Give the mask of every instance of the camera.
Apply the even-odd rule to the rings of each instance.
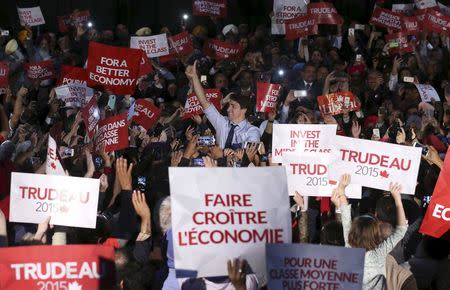
[[[213,136],[201,136],[198,138],[197,145],[198,146],[202,147],[205,146],[214,146],[215,144],[215,137]]]
[[[205,166],[204,161],[202,158],[193,158],[192,161],[193,166],[196,167],[203,167]]]

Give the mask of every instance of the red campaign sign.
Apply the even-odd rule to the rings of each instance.
[[[344,20],[343,20],[342,16],[339,15],[336,9],[332,3],[326,2],[322,2],[318,3],[312,3],[308,4],[308,12],[311,16],[316,18],[317,22],[317,24],[327,24],[334,25],[343,24]]]
[[[75,290],[88,289],[92,290],[111,289],[115,288],[115,279],[114,248],[109,246],[91,245],[75,245],[53,246],[48,245],[46,246],[29,246],[0,248],[0,289],[5,290],[10,290],[25,289],[29,290],[48,289],[64,289]]]
[[[136,101],[135,105],[135,109],[133,119],[133,121],[137,123],[143,127],[147,130],[148,130],[154,126],[154,125],[158,120],[160,116],[160,109],[154,105],[149,101],[142,99],[140,99]]]
[[[400,14],[387,9],[384,9],[379,7],[375,7],[371,18],[369,22],[369,23],[374,25],[376,26],[388,28],[396,30],[401,30],[402,28],[402,15]]]
[[[297,39],[301,37],[306,37],[312,35],[318,34],[318,29],[317,20],[308,16],[301,16],[291,19],[285,21],[286,40],[293,40]]]
[[[192,41],[190,35],[187,31],[186,31],[170,37],[169,36],[168,41],[170,53],[173,53],[181,56],[185,56],[190,55],[193,51],[194,50]]]
[[[210,16],[222,18],[226,18],[227,16],[227,0],[194,0],[192,1],[193,9],[193,15],[196,16]]]
[[[450,148],[447,152],[443,167],[440,173],[424,218],[419,231],[424,234],[437,238],[442,237],[446,232],[450,230]]]
[[[89,47],[87,71],[88,75],[88,86],[92,87],[99,86],[103,88],[108,89],[114,94],[120,95],[133,94],[136,87],[136,81],[139,75],[140,65],[142,58],[142,54],[141,50],[121,47],[110,46],[94,42],[90,42]]]
[[[257,82],[257,93],[256,108],[257,112],[272,112],[276,110],[277,101],[281,86],[278,84],[274,84],[261,82]]]
[[[318,106],[322,114],[330,114],[335,115],[342,114],[346,108],[349,111],[357,111],[360,109],[360,105],[355,96],[350,92],[340,92],[338,93],[333,93],[317,97]]]
[[[414,45],[410,42],[408,40],[408,36],[409,32],[404,31],[396,33],[385,35],[385,41],[389,43],[396,43],[393,47],[389,47],[389,54],[393,55],[396,54],[401,54],[410,53],[414,52]]]
[[[4,62],[0,62],[0,88],[3,88],[8,86],[9,84],[9,68],[8,64]]]
[[[87,81],[88,77],[86,70],[82,68],[78,67],[70,66],[66,65],[62,65],[61,70],[60,77],[57,83],[58,86],[62,85],[73,84],[87,85]]]
[[[95,130],[99,121],[100,117],[99,109],[97,103],[96,98],[94,95],[82,110],[82,115],[86,129],[88,133],[89,138],[93,138]]]
[[[30,80],[39,80],[41,81],[55,78],[56,76],[54,69],[53,62],[52,60],[45,60],[47,61],[43,61],[31,63],[26,63],[24,66],[26,73],[27,78]]]
[[[443,14],[442,13],[432,9],[428,9],[426,13],[422,22],[423,28],[433,32],[440,33],[446,33],[450,36],[450,17]]]
[[[58,23],[58,27],[59,31],[63,33],[68,32],[71,25],[79,23],[84,21],[88,21],[90,17],[90,13],[89,10],[82,10],[84,11],[80,11],[70,14],[72,15],[57,16]]]
[[[242,47],[238,44],[232,44],[226,43],[216,39],[208,39],[205,43],[203,49],[204,53],[208,56],[217,60],[226,60],[224,59],[233,60],[240,60],[242,56]]]
[[[185,104],[184,111],[184,119],[186,119],[190,118],[195,115],[198,115],[203,114],[203,110],[198,100],[196,95],[192,92],[188,97],[188,98]],[[222,95],[219,89],[205,89],[205,92],[207,100],[213,104],[220,112],[221,109],[221,105]]]
[[[96,151],[98,151],[103,144],[105,147],[105,151],[108,152],[119,150],[128,147],[128,132],[127,115],[127,111],[118,115],[101,120],[98,124],[98,129],[96,133],[95,143],[96,145]]]
[[[414,34],[418,33],[422,30],[421,23],[416,16],[403,16],[402,19],[402,25],[404,29],[404,31],[408,32],[410,34]]]
[[[141,61],[140,63],[138,76],[140,77],[148,74],[152,72],[153,72],[153,67],[149,61],[149,60],[145,52],[143,50],[142,52]]]

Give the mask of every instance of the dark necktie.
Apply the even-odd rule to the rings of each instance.
[[[306,85],[306,89],[308,92],[311,88],[311,83],[307,83]]]
[[[235,128],[236,126],[237,128],[237,125],[231,124],[230,125],[231,127],[226,140],[224,148],[230,148],[232,144]]]

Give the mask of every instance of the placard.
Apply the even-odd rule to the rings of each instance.
[[[5,290],[14,290],[23,289],[32,290],[55,289],[78,290],[88,289],[92,290],[115,289],[115,266],[114,262],[115,256],[113,247],[97,245],[63,245],[59,246],[47,245],[45,246],[33,246],[11,247],[0,248],[0,289]]]
[[[169,53],[169,47],[166,34],[165,33],[156,35],[148,36],[132,36],[130,40],[130,48],[140,49],[144,51],[149,58],[153,58],[161,56],[168,55]]]
[[[434,101],[439,102],[440,100],[440,98],[437,92],[432,85],[426,84],[415,84],[416,87],[419,92],[420,96],[421,96],[422,102],[432,102]]]
[[[272,161],[274,163],[282,163],[282,157],[284,152],[299,152],[304,153],[308,152],[313,153],[331,153],[331,143],[336,135],[337,125],[295,124],[273,124]]]
[[[336,92],[338,93],[333,93],[317,97],[317,100],[320,112],[323,114],[329,114],[336,115],[344,113],[344,110],[347,110],[349,112],[353,111],[357,111],[360,109],[360,105],[355,96],[350,92]]]
[[[21,173],[13,172],[11,176],[10,217],[10,222],[29,223],[39,224],[51,215],[51,224],[64,226],[88,228],[96,228],[97,208],[99,193],[99,179],[84,178],[65,176]]]
[[[227,1],[225,0],[192,0],[193,11],[193,15],[196,16],[209,16],[222,18],[226,18],[227,16]]]
[[[399,182],[402,187],[402,193],[409,194],[414,194],[417,182],[418,173],[421,159],[421,148],[368,140],[339,136],[335,136],[333,142],[335,146],[333,153],[334,159],[330,165],[329,176],[334,180],[339,180],[340,176],[344,174],[351,174],[351,183],[360,184],[363,186],[383,190],[389,190],[390,183]]]
[[[42,14],[42,12],[39,6],[35,7],[25,8],[21,8],[17,7],[18,15],[20,21],[20,25],[23,26],[36,26],[40,25],[45,24],[45,20]]]
[[[195,93],[191,93],[188,97],[185,104],[184,111],[184,118],[186,119],[190,118],[195,115],[198,115],[203,114],[203,109]],[[207,99],[211,104],[215,106],[218,111],[222,110],[221,109],[221,106],[222,94],[219,89],[205,89],[205,94]]]
[[[364,270],[365,250],[360,248],[349,248],[333,246],[306,244],[266,244],[267,270],[269,279],[268,290],[289,289],[334,289],[357,290],[362,289]]]
[[[276,111],[277,102],[279,95],[281,87],[279,84],[273,84],[261,82],[257,82],[257,89],[256,112],[271,112]]]
[[[94,87],[98,86],[110,90],[112,94],[123,95],[134,93],[142,59],[142,54],[141,50],[128,48],[111,46],[90,41],[89,45],[88,62],[87,66],[88,80],[88,87]]]
[[[128,133],[127,112],[101,120],[98,124],[98,129],[96,133],[95,139],[96,151],[99,151],[101,146],[105,146],[104,147],[105,152],[109,152],[119,150],[128,147]]]
[[[284,26],[286,20],[306,15],[307,11],[307,5],[309,2],[309,0],[304,0],[300,1],[296,0],[273,0],[273,12],[271,28],[271,34],[275,35],[280,34],[285,34],[285,24]]]
[[[178,277],[198,276],[196,277],[227,276],[227,260],[239,257],[246,259],[262,284],[265,280],[265,243],[285,243],[291,241],[291,222],[285,170],[281,167],[247,168],[178,168],[170,167],[169,172],[174,252],[175,263]]]

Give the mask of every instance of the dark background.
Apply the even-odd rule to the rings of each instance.
[[[183,13],[192,13],[192,0],[0,0],[0,26],[11,30],[15,34],[20,28],[16,7],[27,7],[40,6],[47,24],[39,29],[57,31],[57,15],[69,15],[75,8],[84,9],[89,9],[96,27],[100,30],[111,29],[118,23],[126,24],[132,33],[142,26],[151,26],[155,35],[163,25],[175,30],[180,22],[180,18]],[[273,0],[228,0],[228,21],[236,24],[243,23],[248,23],[254,28],[256,24],[270,24],[269,14],[272,10]],[[340,14],[347,18],[356,19],[363,22],[369,19],[375,0],[330,0],[334,2]],[[190,19],[190,25],[209,21],[207,17],[196,17]],[[385,1],[384,7],[390,7],[390,3],[404,3],[413,2],[413,0]],[[440,0],[441,3],[448,4],[450,0]],[[314,0],[310,2],[319,2]]]

